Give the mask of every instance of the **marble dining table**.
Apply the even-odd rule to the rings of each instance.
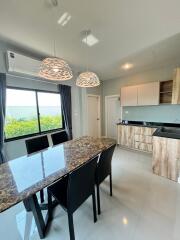
[[[20,157],[0,165],[0,213],[6,210],[22,201],[23,201],[27,211],[32,211],[39,232],[40,238],[44,238],[49,219],[45,221],[42,214],[42,209],[38,201],[36,194],[41,190],[53,184],[71,172],[102,152],[104,150],[117,143],[115,140],[108,138],[97,138],[84,136],[46,149],[33,154]]]

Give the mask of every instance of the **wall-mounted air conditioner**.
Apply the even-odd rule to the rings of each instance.
[[[22,55],[11,51],[7,51],[7,68],[8,72],[13,73],[18,73],[25,74],[37,77],[40,67],[41,61],[25,56]]]

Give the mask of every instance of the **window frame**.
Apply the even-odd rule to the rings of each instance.
[[[45,131],[41,131],[40,120],[39,104],[38,101],[38,92],[50,93],[59,94],[60,96],[61,103],[62,103],[62,99],[61,94],[55,91],[49,91],[36,89],[17,87],[10,86],[6,86],[6,90],[9,89],[29,91],[31,91],[35,92],[36,104],[37,117],[39,132],[25,135],[15,137],[11,138],[6,138],[6,135],[4,141],[7,142],[23,139],[29,138],[34,136],[38,136],[50,133],[61,131],[65,130],[65,126],[63,113],[62,108],[62,104],[61,104],[62,122],[62,128],[59,128]],[[5,133],[4,134],[5,136]]]

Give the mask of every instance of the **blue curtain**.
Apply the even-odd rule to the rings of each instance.
[[[5,114],[5,110],[6,94],[6,75],[4,73],[0,73],[0,164],[6,161],[5,160],[5,159],[3,151],[4,141],[4,130]]]
[[[62,111],[64,119],[65,127],[68,137],[69,140],[73,139],[72,138],[72,111],[71,94],[71,87],[66,85],[61,85],[60,83],[59,88],[59,90],[61,95],[62,105]]]

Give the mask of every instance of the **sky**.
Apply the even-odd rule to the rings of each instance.
[[[33,91],[12,89],[7,89],[6,103],[7,107],[10,106],[36,106],[36,101],[35,92]],[[38,98],[39,106],[60,106],[60,96],[59,94],[51,93],[38,92]]]

